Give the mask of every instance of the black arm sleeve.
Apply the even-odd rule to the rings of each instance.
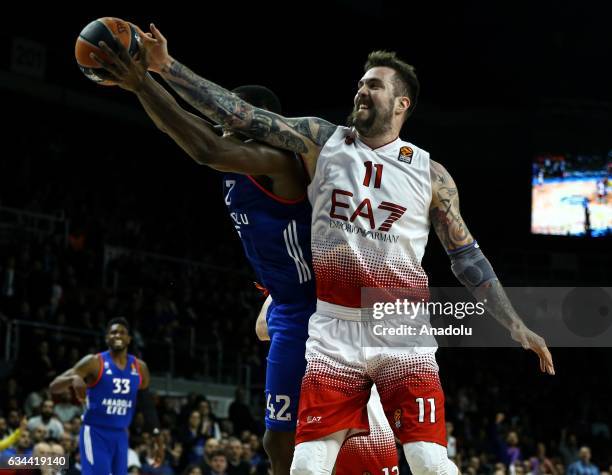
[[[137,406],[143,413],[145,421],[145,430],[150,433],[154,433],[159,430],[160,423],[153,399],[152,395],[147,388],[138,392]]]
[[[491,265],[480,249],[476,241],[470,244],[449,253],[451,264],[451,268],[454,274],[461,283],[470,289],[473,289],[489,282],[498,279]]]

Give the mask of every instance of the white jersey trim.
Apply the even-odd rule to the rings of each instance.
[[[294,261],[298,274],[300,284],[312,280],[312,274],[310,269],[304,258],[298,239],[296,220],[292,220],[283,232],[283,234],[287,251],[289,255]]]
[[[85,452],[86,457],[89,464],[94,465],[94,461],[93,450],[90,431],[91,429],[89,425],[84,425],[84,431],[83,435]]]

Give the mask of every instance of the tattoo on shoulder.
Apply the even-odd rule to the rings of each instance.
[[[430,219],[445,249],[450,250],[457,248],[470,242],[471,236],[461,216],[459,209],[459,198],[457,188],[452,178],[446,169],[436,162],[432,161],[430,169],[432,186],[432,206],[430,210]]]
[[[310,124],[310,129],[315,131],[312,137],[313,140],[316,144],[321,146],[325,144],[334,133],[337,127],[335,125],[328,122],[322,119],[314,118],[309,120]]]
[[[328,139],[332,136],[337,126],[319,118],[310,117],[308,118],[288,119],[288,122],[297,133],[308,138],[318,146],[323,146]]]
[[[335,131],[336,126],[324,120],[316,118],[303,118],[287,119],[264,110],[258,109],[253,110],[253,118],[250,122],[251,127],[248,129],[247,134],[254,138],[267,141],[273,145],[300,153],[306,153],[309,149],[307,139],[319,146],[323,145]]]

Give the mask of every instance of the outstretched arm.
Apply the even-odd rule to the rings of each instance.
[[[171,94],[148,74],[146,67],[147,59],[146,50],[142,53],[139,62],[132,59],[121,43],[117,42],[118,53],[113,52],[105,43],[101,46],[112,62],[107,62],[94,55],[93,57],[104,68],[113,75],[119,86],[134,93],[149,116],[160,130],[169,135],[196,163],[209,166],[217,170],[274,177],[301,176],[301,163],[291,154],[262,144],[252,143],[246,144],[220,138],[205,120],[187,111],[180,106]],[[304,194],[300,182],[299,195]],[[288,193],[286,198],[296,198]]]
[[[541,371],[554,374],[552,358],[543,338],[528,329],[514,309],[493,269],[469,231],[460,213],[458,191],[454,181],[446,169],[437,162],[432,161],[430,170],[432,189],[432,200],[430,208],[430,219],[440,240],[451,260],[453,272],[460,282],[469,289],[476,299],[484,303],[486,310],[500,323],[510,331],[512,338],[520,343],[526,349],[530,349],[539,355]]]
[[[214,121],[244,134],[250,137],[267,143],[273,146],[301,154],[308,161],[315,161],[322,147],[335,131],[336,126],[320,118],[287,118],[252,106],[234,94],[216,84],[197,75],[188,68],[177,61],[168,54],[166,38],[151,24],[152,35],[143,34],[143,43],[150,59],[149,69],[159,73],[164,79],[178,94],[195,108]]]

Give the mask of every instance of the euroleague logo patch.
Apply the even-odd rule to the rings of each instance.
[[[406,146],[402,146],[399,151],[398,160],[405,163],[411,164],[413,156],[413,149],[410,147]]]
[[[394,412],[394,424],[396,428],[400,428],[401,426],[401,420],[402,410],[400,409],[396,409]],[[406,148],[408,147],[404,147],[402,148]]]

